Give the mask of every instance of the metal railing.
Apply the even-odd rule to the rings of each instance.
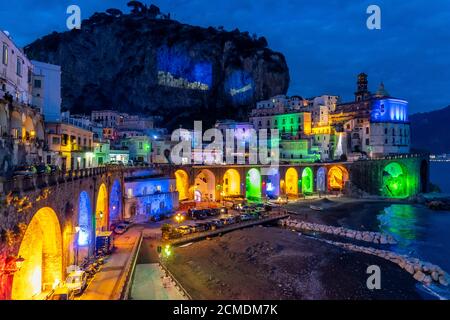
[[[164,271],[171,279],[175,284],[176,287],[178,287],[182,294],[184,296],[189,300],[193,300],[192,298],[188,292],[176,278],[170,271],[163,263],[160,259],[159,264]]]
[[[109,166],[102,166],[104,167],[87,168],[65,171],[57,171],[50,173],[37,174],[8,177],[0,177],[1,188],[5,194],[12,192],[25,192],[33,190],[45,188],[72,181],[102,175],[111,172],[125,172],[143,169],[140,167],[131,167]]]

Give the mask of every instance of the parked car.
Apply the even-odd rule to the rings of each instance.
[[[60,167],[56,165],[48,165],[49,169],[50,169],[50,173],[53,173],[61,171]]]
[[[193,232],[203,232],[208,230],[208,227],[206,223],[198,223],[196,224],[191,228],[195,231]]]
[[[219,219],[214,219],[216,220],[212,220],[211,222],[216,228],[220,228],[224,226],[224,222],[223,221]]]
[[[36,168],[33,166],[24,165],[22,166],[18,166],[14,169],[13,174],[15,176],[30,176],[36,173]]]
[[[193,232],[192,227],[188,226],[181,226],[177,228],[176,227],[176,231],[182,234],[183,235],[191,234]]]
[[[121,223],[122,224],[117,225],[114,230],[114,234],[115,233],[120,235],[123,234],[128,230],[129,226],[125,224]]]
[[[250,215],[246,214],[242,214],[241,216],[240,214],[240,220],[243,222],[252,220],[252,217]]]
[[[61,287],[53,290],[49,296],[48,295],[47,300],[74,300],[74,292],[66,287]]]
[[[36,171],[37,174],[41,174],[50,173],[51,171],[50,167],[48,165],[42,164],[40,164],[36,166],[35,165]]]
[[[81,294],[85,289],[87,285],[87,275],[85,271],[79,270],[81,271],[75,271],[69,274],[67,278],[66,279],[66,287],[76,295]]]

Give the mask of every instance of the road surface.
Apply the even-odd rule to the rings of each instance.
[[[120,280],[125,269],[127,263],[131,256],[133,247],[136,241],[137,241],[142,230],[142,227],[133,227],[126,233],[114,239],[115,247],[114,253],[108,258],[106,263],[102,267],[100,271],[94,277],[81,297],[81,300],[112,300],[117,293]]]

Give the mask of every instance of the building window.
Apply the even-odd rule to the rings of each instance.
[[[4,65],[7,65],[8,63],[8,47],[4,42],[3,44],[3,56],[2,61]]]
[[[370,140],[368,139],[366,139],[366,146],[369,146],[370,144]]]
[[[22,62],[21,58],[18,57],[17,60],[17,68],[16,72],[18,76],[22,77],[22,66],[23,62]]]
[[[369,127],[366,127],[366,134],[369,134],[370,130],[369,132]]]
[[[139,142],[139,150],[143,150],[143,142]]]
[[[53,137],[52,140],[52,144],[55,145],[59,145],[60,143],[60,138],[58,137]]]
[[[40,89],[42,87],[42,83],[41,80],[35,79],[34,82],[34,87],[38,89]]]

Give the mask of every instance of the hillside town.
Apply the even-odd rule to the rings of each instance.
[[[343,101],[338,93],[309,97],[281,94],[256,102],[244,117],[215,118],[215,113],[207,114],[215,123],[213,128],[202,127],[200,133],[196,131],[197,119],[192,119],[192,126],[169,132],[169,126],[161,116],[142,107],[142,112],[126,112],[120,101],[77,114],[63,108],[62,75],[68,71],[61,66],[29,59],[8,32],[0,31],[0,188],[1,199],[0,232],[0,300],[79,300],[292,299],[371,299],[373,292],[358,290],[366,277],[365,264],[381,263],[392,282],[381,297],[414,299],[421,296],[415,290],[415,283],[448,287],[447,274],[437,265],[426,262],[426,257],[412,258],[402,252],[391,253],[388,246],[403,245],[397,219],[415,215],[412,203],[426,204],[429,185],[429,155],[412,152],[408,100],[390,94],[383,83],[369,87],[369,76],[365,73],[356,74],[354,100]],[[173,89],[206,92],[213,86],[212,67],[201,61],[185,79],[168,66],[157,74],[158,84]],[[235,71],[225,86],[232,99],[241,99],[254,91],[254,84],[244,71]],[[339,280],[346,291],[331,281],[323,281],[314,268],[321,262],[321,271],[329,277],[337,264],[351,276]],[[205,152],[213,140],[207,129],[215,129],[232,142],[213,152]],[[173,158],[173,152],[180,142],[189,147],[178,162]],[[268,162],[256,161],[251,154],[262,150]],[[362,262],[361,253],[368,255],[362,264],[347,263],[342,257]],[[312,258],[296,254],[297,242]],[[305,273],[300,275],[294,261],[305,267]],[[288,262],[279,263],[282,250]],[[352,214],[358,209],[367,210],[360,216]],[[267,140],[258,135],[261,131],[269,133]],[[167,54],[185,62],[172,51]],[[380,223],[374,221],[383,209]],[[209,264],[214,253],[214,265]]]

